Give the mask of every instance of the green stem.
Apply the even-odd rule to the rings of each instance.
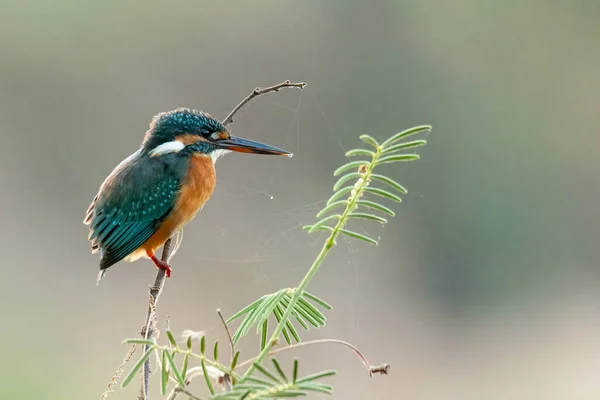
[[[368,165],[367,171],[363,174],[361,183],[350,198],[344,212],[328,238],[325,242],[317,257],[297,288],[294,289],[294,293],[283,315],[271,337],[261,352],[242,377],[242,381],[253,373],[256,369],[255,365],[262,362],[278,339],[291,315],[294,308],[306,288],[320,267],[328,253],[335,244],[335,240],[346,223],[350,215],[356,207],[356,203],[362,195],[363,191],[368,185],[372,172],[382,151],[378,148],[376,153],[373,155],[372,160]]]

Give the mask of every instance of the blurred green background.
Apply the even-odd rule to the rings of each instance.
[[[3,353],[0,399],[98,399],[126,351],[120,340],[135,335],[142,324],[155,268],[147,261],[117,265],[96,288],[98,257],[90,255],[83,215],[101,182],[117,163],[137,148],[153,114],[181,106],[200,108],[222,119],[252,88],[290,79],[309,83],[305,91],[289,90],[259,98],[241,112],[231,129],[233,133],[294,151],[294,159],[229,155],[218,162],[218,184],[212,199],[187,229],[159,307],[160,328],[169,315],[173,330],[205,330],[211,338],[226,339],[214,309],[229,315],[262,294],[298,283],[324,239],[301,231],[330,195],[334,168],[344,162],[344,150],[361,145],[357,136],[367,132],[381,139],[415,124],[434,125],[420,162],[390,166],[384,171],[410,189],[394,220],[384,228],[367,224],[353,226],[382,239],[378,248],[342,239],[315,280],[311,290],[334,305],[326,328],[305,333],[305,339],[331,337],[348,340],[363,350],[372,364],[391,363],[391,376],[370,378],[349,350],[334,347],[309,348],[281,358],[300,357],[304,373],[335,367],[340,374],[332,380],[336,399],[597,399],[600,394],[600,305],[599,235],[598,110],[600,87],[600,2],[539,1],[229,1],[97,2],[4,0],[0,5],[0,150],[2,287],[0,294]],[[111,399],[135,399],[138,387],[114,392]],[[250,336],[241,347],[249,355],[256,350],[257,338]],[[192,390],[205,397],[201,383],[196,381]],[[156,377],[151,389],[158,394]]]

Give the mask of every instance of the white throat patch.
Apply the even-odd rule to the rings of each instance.
[[[166,142],[156,147],[149,152],[150,157],[155,157],[170,153],[175,153],[180,151],[185,148],[185,144],[179,141],[175,140],[175,141]]]
[[[214,165],[220,157],[232,151],[224,149],[217,149],[210,152],[210,156],[213,162]]]

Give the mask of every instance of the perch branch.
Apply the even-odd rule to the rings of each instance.
[[[296,83],[292,83],[288,80],[281,83],[270,87],[262,88],[256,87],[250,95],[249,95],[236,106],[222,122],[223,125],[226,126],[233,122],[233,117],[240,109],[254,98],[258,96],[266,93],[279,91],[281,88],[292,87],[302,89],[307,85],[303,82]]]
[[[163,269],[159,269],[154,284],[150,287],[149,294],[150,296],[148,310],[145,324],[141,331],[141,335],[147,340],[153,338],[156,327],[155,317],[156,311],[156,306],[159,297],[162,292],[165,282],[166,271]],[[148,400],[148,393],[150,369],[150,359],[148,358],[145,362],[142,369],[142,379],[140,391],[138,398],[140,400]],[[172,238],[170,238],[164,243],[161,260],[165,262],[169,260],[172,248]],[[149,345],[144,345],[143,354],[147,351]]]

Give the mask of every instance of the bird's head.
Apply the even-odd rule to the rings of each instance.
[[[186,155],[201,153],[211,157],[215,161],[222,155],[231,151],[258,154],[281,155],[293,156],[292,154],[284,150],[258,142],[230,135],[222,123],[205,112],[184,108],[179,108],[174,110],[157,114],[153,119],[144,139],[142,146],[152,158],[167,154],[175,153]]]

